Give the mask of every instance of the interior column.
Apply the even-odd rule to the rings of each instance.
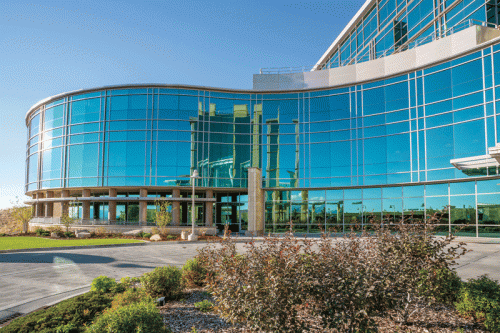
[[[175,226],[179,226],[180,224],[180,202],[174,200],[172,203],[172,225]],[[179,189],[175,189],[174,188],[172,197],[175,198],[180,198],[180,191]]]
[[[205,202],[205,225],[209,227],[213,226],[213,202]],[[207,190],[206,193],[206,198],[213,198],[213,190]]]

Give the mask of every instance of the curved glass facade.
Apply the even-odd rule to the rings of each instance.
[[[92,197],[94,202],[81,204],[73,213],[86,219],[153,222],[155,198],[171,198],[179,209],[176,221],[186,223],[191,213],[184,199],[189,196],[190,176],[196,168],[201,176],[195,183],[207,193],[197,193],[200,202],[195,214],[200,225],[213,216],[216,224],[238,224],[237,231],[245,230],[249,216],[249,168],[262,169],[262,187],[265,192],[265,231],[283,231],[291,220],[298,230],[312,232],[331,227],[344,230],[364,225],[371,216],[391,221],[410,214],[424,218],[441,211],[442,231],[449,231],[458,225],[472,235],[500,235],[500,192],[498,163],[462,168],[454,165],[451,160],[486,157],[499,142],[500,92],[500,44],[497,43],[433,66],[393,77],[348,86],[284,91],[229,90],[213,88],[148,85],[108,87],[60,95],[38,105],[29,112],[27,120],[28,130],[26,192],[39,198],[68,198],[71,191],[75,196]],[[458,1],[448,11],[468,18]],[[37,216],[52,216],[52,208],[37,209]],[[498,4],[483,3],[475,7],[483,11]],[[124,199],[107,202],[98,198],[107,195]]]
[[[495,82],[500,80],[500,53],[488,49],[430,68],[389,79],[349,87],[290,93],[271,93],[265,94],[176,89],[152,87],[148,88],[102,90],[86,94],[71,95],[45,105],[33,113],[29,122],[28,172],[27,190],[69,187],[128,186],[189,186],[188,176],[196,167],[202,178],[196,185],[207,187],[246,187],[247,171],[249,167],[263,168],[264,188],[287,187],[296,188],[341,187],[451,180],[479,176],[497,175],[497,168],[459,171],[449,163],[451,159],[487,154],[497,141],[496,96]]]
[[[333,68],[355,63],[363,62],[387,56],[398,50],[402,50],[427,43],[439,38],[452,34],[468,26],[467,21],[473,21],[486,22],[492,26],[500,23],[500,2],[496,0],[417,0],[410,1],[402,0],[376,0],[371,2],[364,13],[350,29],[342,37],[337,44],[332,47],[328,56],[321,61],[321,69]]]

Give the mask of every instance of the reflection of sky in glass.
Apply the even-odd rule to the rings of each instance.
[[[199,186],[247,188],[248,167],[262,168],[264,187],[297,188],[367,185],[386,185],[421,181],[442,180],[469,177],[465,172],[456,172],[449,159],[487,154],[487,148],[495,144],[494,114],[483,112],[483,61],[480,51],[451,63],[440,65],[440,73],[431,67],[422,78],[405,75],[361,85],[361,92],[333,88],[304,94],[298,93],[243,94],[198,90],[161,88],[116,89],[105,98],[106,91],[84,94],[74,98],[61,99],[31,120],[30,127],[32,135],[38,132],[40,119],[44,119],[43,149],[52,149],[36,156],[36,148],[28,151],[28,183],[33,188],[39,160],[42,167],[41,180],[55,180],[43,184],[66,184],[70,186],[176,186],[189,185],[189,180],[182,177],[197,169],[202,177]],[[379,198],[379,194],[366,188],[364,195],[361,190],[345,190],[345,199]],[[427,185],[427,196],[447,195],[446,185]],[[473,193],[472,185],[451,185],[452,195]],[[400,187],[383,189],[383,198],[397,198],[403,196]],[[405,191],[404,197],[422,197],[422,188],[412,190],[409,186]],[[409,87],[425,90],[425,103]],[[324,194],[309,194],[309,200],[325,200]],[[65,124],[69,126],[70,138],[64,141],[62,137]],[[496,175],[496,169],[491,169],[475,176]],[[500,67],[500,53],[493,55],[493,59]],[[296,194],[292,194],[291,200],[301,200]],[[350,103],[363,97],[363,103]],[[61,172],[67,164],[67,173]]]

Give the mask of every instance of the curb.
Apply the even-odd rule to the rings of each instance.
[[[22,314],[18,317],[21,317],[41,309],[55,305],[63,301],[83,294],[89,291],[91,285],[86,285],[77,288],[65,291],[50,295],[44,296],[39,298],[26,300],[7,307],[0,309],[0,321],[5,319],[14,314],[18,313]],[[4,326],[4,324],[0,324],[0,327]],[[45,302],[46,300],[50,300],[46,303]]]

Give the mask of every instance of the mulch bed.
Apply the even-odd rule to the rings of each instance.
[[[193,304],[207,299],[213,302],[213,300],[202,288],[186,290],[182,299],[175,301],[170,301],[160,308],[160,312],[164,317],[164,321],[174,333],[189,333],[194,331],[193,327],[200,333],[213,333],[218,332],[222,333],[253,332],[241,325],[234,325],[225,321],[224,319],[212,312],[204,313],[195,308]],[[441,305],[438,305],[422,310],[411,316],[409,325],[403,325],[391,319],[389,314],[385,317],[376,318],[378,328],[380,333],[408,332],[429,333],[452,333],[461,332],[480,333],[487,332],[481,324],[474,322],[474,320],[461,317],[453,307]],[[334,332],[336,331],[323,329],[318,325],[309,332]],[[309,318],[313,322],[320,322],[314,318]]]
[[[145,240],[149,240],[149,238],[145,238],[127,235],[113,234],[97,234],[87,239],[126,239]],[[25,237],[38,237],[50,239],[55,239],[48,236],[39,236],[35,233],[30,233],[24,234],[18,233],[20,234],[8,234],[1,237],[16,237],[20,236]],[[202,236],[198,236],[198,240],[203,241],[220,241],[222,238],[218,236]],[[173,239],[163,239],[157,242],[181,241],[188,241],[186,240],[182,240],[180,235],[173,235],[177,237]],[[63,237],[58,238],[61,239],[65,239],[64,235]],[[70,239],[75,239],[73,238],[67,238]]]

